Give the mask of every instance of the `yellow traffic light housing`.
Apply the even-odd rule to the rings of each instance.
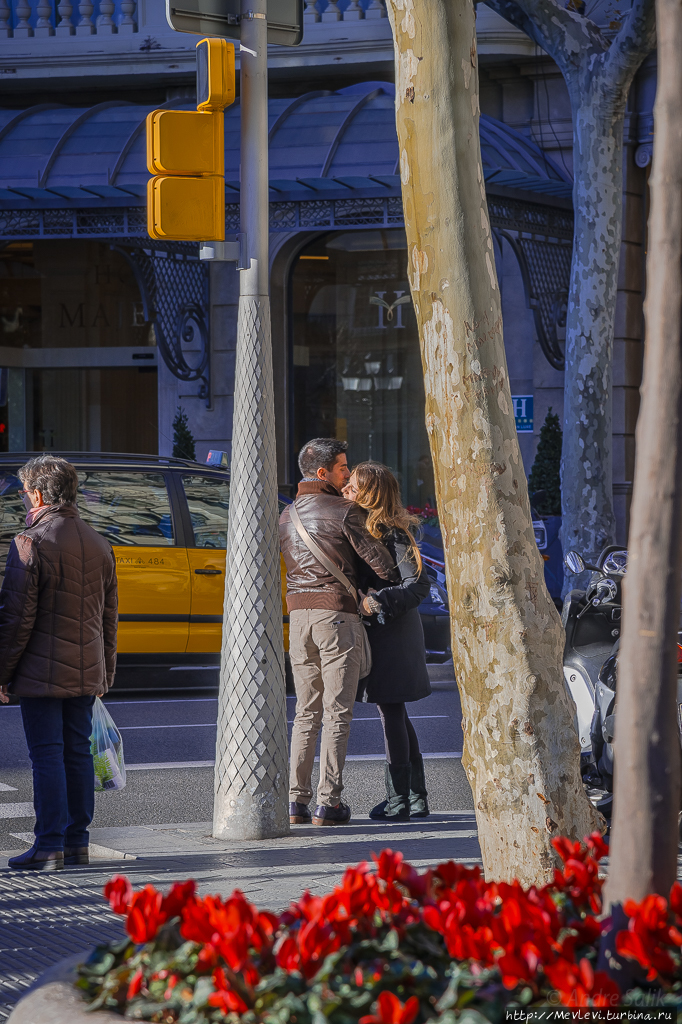
[[[196,82],[197,86],[197,111],[221,112],[235,101],[235,55],[234,46],[222,38],[208,38],[200,41],[196,46],[197,58]]]
[[[157,110],[150,113],[147,118],[147,160],[150,173],[157,174],[191,175],[195,176],[216,175],[224,176],[224,119],[222,113],[191,111]]]
[[[224,108],[233,102],[235,97],[234,47],[223,39],[203,39],[197,45],[197,92],[198,110],[192,111],[156,110],[147,116],[147,163],[150,173],[156,175],[148,183],[148,232],[151,238],[202,241],[222,241],[225,237],[224,161]]]
[[[178,176],[157,176],[148,181],[148,233],[152,238],[195,241],[212,240],[225,240],[225,199],[224,178],[219,176],[193,177]]]

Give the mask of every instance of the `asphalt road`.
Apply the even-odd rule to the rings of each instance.
[[[212,817],[213,775],[218,701],[216,690],[201,689],[166,692],[127,692],[117,695],[114,689],[105,701],[123,736],[128,783],[123,791],[96,794],[95,826],[174,823],[206,821]],[[441,811],[463,810],[473,807],[470,790],[459,759],[462,747],[461,712],[456,684],[444,667],[436,670],[432,696],[410,705],[409,711],[427,760],[427,777],[433,809]],[[12,834],[33,830],[31,772],[18,705],[0,705],[0,850],[22,849],[22,845]],[[344,777],[346,799],[357,813],[366,813],[383,795],[383,736],[375,705],[356,704]],[[287,696],[287,716],[290,731],[296,699]],[[196,680],[205,686],[205,673]]]

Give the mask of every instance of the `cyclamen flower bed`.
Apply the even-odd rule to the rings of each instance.
[[[610,1007],[652,996],[641,989],[656,989],[657,1005],[680,1005],[682,974],[682,885],[674,884],[669,901],[657,895],[625,906],[630,927],[616,936],[617,951],[640,965],[640,990],[623,995],[608,975],[595,969],[600,930],[601,886],[597,867],[607,848],[596,832],[583,845],[561,838],[552,842],[564,865],[544,888],[485,881],[479,868],[449,862],[420,874],[391,849],[346,871],[341,884],[323,898],[306,894],[281,915],[257,910],[237,889],[229,899],[210,896],[196,898],[194,881],[174,884],[166,897],[150,885],[135,893],[126,877],[115,875],[103,890],[114,912],[125,917],[126,940],[97,948],[80,972],[78,984],[90,1001],[90,1009],[109,1008],[133,1019],[182,1024],[205,1024],[228,1021],[243,1024],[412,1024],[499,1021],[509,1008],[549,1005]]]

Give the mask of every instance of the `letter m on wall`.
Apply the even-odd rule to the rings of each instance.
[[[72,316],[66,304],[61,303],[61,307],[60,328],[72,327],[84,327],[84,302],[80,302],[76,308]]]

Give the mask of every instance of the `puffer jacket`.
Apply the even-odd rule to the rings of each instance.
[[[373,596],[381,607],[379,612],[365,619],[372,655],[372,670],[360,683],[356,700],[381,704],[416,701],[431,694],[431,688],[426,660],[423,628],[418,607],[429,593],[430,580],[423,566],[419,572],[407,535],[399,528],[384,531],[383,540],[395,559],[402,579],[398,585],[388,584],[369,571],[361,577],[361,587],[365,590],[373,589],[377,591]]]
[[[30,525],[13,540],[9,550],[4,579],[0,593],[0,685],[7,685],[10,693],[18,696],[67,698],[84,695],[102,695],[112,685],[116,662],[117,604],[117,587],[114,555],[110,544],[80,518],[75,505],[41,507]]]
[[[296,509],[306,530],[328,558],[341,569],[353,586],[357,588],[358,573],[363,561],[368,564],[381,579],[398,583],[400,578],[393,559],[385,545],[370,536],[365,527],[366,512],[356,504],[343,498],[333,486],[323,481],[301,481],[296,499]],[[297,609],[326,609],[357,613],[357,605],[346,589],[316,558],[299,537],[286,507],[280,518],[280,544],[287,570],[287,602],[289,611]]]

